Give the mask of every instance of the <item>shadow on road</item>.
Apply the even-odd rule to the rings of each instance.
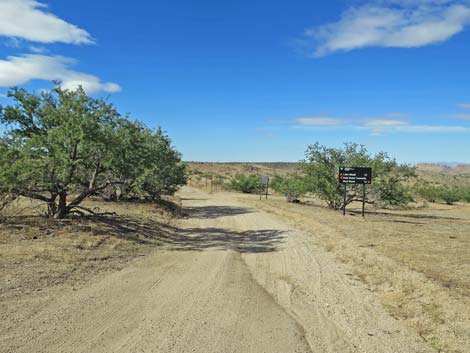
[[[246,231],[238,232],[221,228],[192,228],[188,229],[179,230],[179,234],[184,236],[176,238],[172,237],[169,242],[172,250],[185,251],[200,251],[205,249],[224,250],[231,250],[243,253],[255,253],[272,252],[277,251],[279,246],[284,242],[283,232],[276,230],[266,230]]]
[[[190,216],[190,217],[204,219],[213,219],[221,217],[235,216],[243,214],[253,213],[255,211],[252,209],[243,207],[221,206],[197,206],[195,207],[184,207],[184,212]]]
[[[236,231],[220,228],[187,228],[181,229],[173,227],[167,224],[163,224],[150,220],[137,220],[129,218],[101,217],[96,217],[95,221],[100,223],[103,234],[111,234],[117,237],[123,238],[141,243],[153,243],[163,247],[167,250],[172,251],[201,251],[209,249],[218,250],[231,250],[243,253],[257,253],[278,251],[279,246],[284,242],[284,231],[274,230]]]
[[[114,237],[134,242],[142,245],[157,246],[170,251],[202,251],[207,249],[222,250],[231,250],[243,253],[256,253],[277,251],[279,246],[284,242],[283,231],[269,230],[237,231],[220,228],[185,228],[181,229],[172,225],[173,222],[167,223],[148,218],[118,215],[94,215],[60,221],[35,216],[29,217],[11,217],[2,224],[7,228],[24,230],[33,227],[38,228],[40,233],[52,235],[57,232],[61,233],[65,232],[72,234],[79,232],[89,233],[93,236]],[[254,211],[247,208],[223,206],[205,206],[201,207],[192,207],[188,210],[191,217],[212,219],[217,217],[232,216],[253,212]]]

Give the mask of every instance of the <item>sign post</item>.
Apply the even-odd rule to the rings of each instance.
[[[365,215],[365,206],[366,190],[366,184],[363,184],[363,188],[362,203],[362,216],[364,219]]]
[[[266,200],[268,197],[268,193],[269,181],[269,177],[267,176],[261,176],[260,179],[260,201],[262,198],[263,188],[265,188],[266,192]]]
[[[344,184],[343,207],[343,215],[347,214],[346,213],[346,202],[347,184],[359,185],[363,185],[362,196],[362,216],[365,217],[365,207],[366,189],[366,185],[372,183],[372,168],[356,167],[340,167],[338,179],[340,184]]]
[[[266,183],[266,201],[268,198],[269,184],[269,176]]]

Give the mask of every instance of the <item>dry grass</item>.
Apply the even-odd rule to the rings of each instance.
[[[74,286],[79,286],[101,272],[122,268],[130,261],[154,250],[168,233],[173,231],[173,223],[175,216],[163,207],[144,203],[109,203],[90,201],[85,204],[89,207],[98,208],[104,212],[112,212],[116,214],[112,216],[93,216],[67,220],[47,219],[38,215],[42,210],[38,207],[32,208],[29,202],[22,200],[8,209],[0,226],[0,268],[2,281],[0,281],[0,297],[5,304],[8,299],[15,299],[65,283]]]
[[[339,260],[349,265],[357,279],[365,283],[371,291],[375,292],[391,315],[409,325],[426,341],[439,352],[470,352],[470,206],[464,204],[453,206],[430,204],[429,208],[410,209],[403,211],[378,210],[369,212],[364,220],[360,215],[358,205],[352,207],[345,218],[340,213],[320,206],[318,201],[313,201],[309,206],[289,204],[279,197],[274,197],[267,201],[259,201],[253,196],[239,196],[254,205],[278,216],[289,222],[294,226],[311,233],[315,240],[328,251],[332,252]]]

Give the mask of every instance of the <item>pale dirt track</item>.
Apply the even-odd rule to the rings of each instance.
[[[311,236],[292,230],[272,216],[246,207],[229,194],[212,195],[186,187],[180,194],[189,216],[181,222],[181,230],[178,237],[169,240],[164,248],[121,271],[106,276],[75,291],[65,290],[45,306],[37,309],[30,317],[0,335],[0,351],[12,353],[45,353],[160,352],[164,353],[177,352],[223,353],[228,352],[320,352],[381,352],[406,353],[431,351],[396,321],[385,314],[384,310],[374,301],[373,296],[325,251],[317,247]]]

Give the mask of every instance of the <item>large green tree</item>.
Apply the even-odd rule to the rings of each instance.
[[[372,204],[400,206],[410,201],[410,197],[405,183],[415,176],[414,168],[404,165],[399,165],[395,159],[389,157],[387,153],[381,152],[374,155],[370,154],[364,146],[353,143],[346,143],[343,148],[331,148],[316,143],[309,146],[306,152],[306,158],[303,163],[303,167],[309,191],[315,194],[323,200],[332,208],[344,208],[343,193],[343,186],[338,181],[339,166],[358,167],[373,167],[373,184],[367,186],[366,202]],[[347,188],[346,205],[352,202],[362,200],[362,185],[349,185]]]
[[[180,155],[171,146],[170,140],[159,130],[155,132],[147,128],[142,124],[121,116],[113,106],[105,100],[92,98],[86,95],[82,88],[75,90],[64,90],[59,87],[49,92],[34,94],[22,89],[15,88],[7,95],[15,101],[15,106],[0,107],[0,121],[7,127],[0,139],[0,191],[5,194],[27,197],[45,202],[50,216],[63,218],[73,211],[85,210],[80,204],[89,196],[120,185],[126,192],[145,192],[154,194],[172,192],[180,185],[185,183],[185,167],[181,163]],[[166,186],[154,190],[144,185],[141,179],[144,174],[148,175],[147,179],[158,180]],[[173,156],[166,159],[156,156]],[[179,177],[175,178],[172,172],[177,173]]]

